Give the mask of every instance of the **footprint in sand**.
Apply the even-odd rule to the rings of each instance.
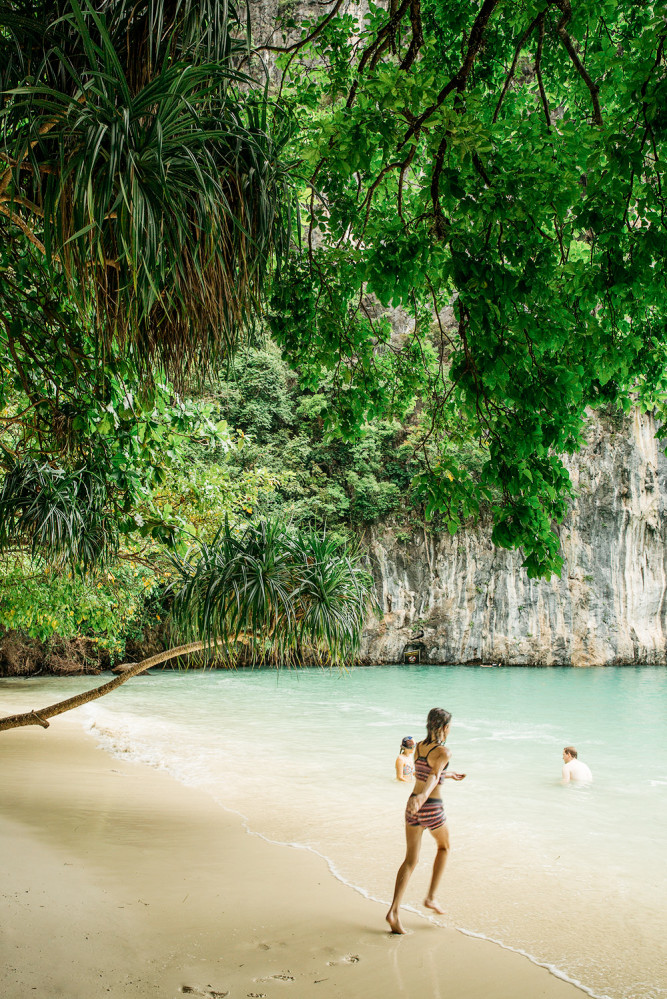
[[[229,991],[215,991],[210,986],[205,989],[184,985],[181,988],[181,994],[188,994],[196,996],[202,999],[225,999],[225,997],[229,996]]]
[[[339,959],[341,961],[331,961],[327,962],[327,966],[333,967],[340,963],[354,964],[360,962],[360,956],[355,954],[348,954]]]

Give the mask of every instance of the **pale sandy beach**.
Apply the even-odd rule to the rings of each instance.
[[[187,787],[148,767],[111,758],[71,719],[59,719],[46,731],[37,728],[5,732],[0,738],[3,784],[0,825],[3,910],[0,932],[1,991],[5,999],[24,999],[30,995],[76,999],[197,996],[264,997],[356,997],[427,996],[436,999],[575,999],[584,993],[519,955],[405,913],[410,935],[395,938],[385,930],[384,908],[335,880],[322,859],[304,851],[273,845],[245,831],[238,817],[225,811],[205,793]]]

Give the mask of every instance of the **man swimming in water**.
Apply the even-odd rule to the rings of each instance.
[[[592,781],[592,774],[590,768],[584,763],[578,759],[577,751],[574,747],[570,746],[563,749],[563,758],[562,779],[564,783],[571,781]]]

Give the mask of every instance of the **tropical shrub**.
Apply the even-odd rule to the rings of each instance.
[[[176,629],[186,639],[203,639],[210,651],[234,662],[241,651],[252,661],[269,659],[283,663],[308,657],[335,663],[351,662],[358,652],[364,620],[372,599],[372,577],[364,566],[362,555],[334,538],[311,530],[299,530],[278,521],[260,521],[237,533],[226,522],[210,543],[201,542],[185,556],[172,558],[177,578],[172,585],[173,599],[172,617]]]

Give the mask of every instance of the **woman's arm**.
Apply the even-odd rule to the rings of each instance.
[[[429,796],[431,792],[438,783],[438,778],[433,772],[429,777],[421,792],[410,797],[406,806],[408,814],[415,814],[422,806]]]
[[[408,799],[407,809],[408,813],[415,814],[422,806],[439,782],[442,771],[451,757],[451,753],[446,747],[442,747],[432,767],[432,771],[427,780],[422,791]]]

